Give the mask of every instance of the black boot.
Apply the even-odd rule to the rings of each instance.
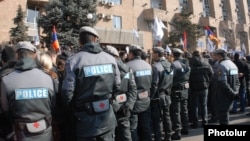
[[[179,130],[175,131],[175,132],[171,137],[172,140],[181,140],[181,134],[180,130]]]

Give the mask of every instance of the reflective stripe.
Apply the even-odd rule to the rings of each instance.
[[[96,76],[100,75],[105,74],[113,73],[112,64],[107,64],[105,65],[98,65],[83,67],[84,73],[86,78],[87,77]]]
[[[139,70],[141,71],[136,71],[136,77],[147,76],[147,75],[151,75],[151,70]]]
[[[15,99],[18,100],[33,99],[37,99],[48,98],[49,92],[48,94],[48,89],[46,88],[31,88],[27,89],[16,89],[15,92]]]
[[[238,74],[238,70],[230,70],[230,75],[234,75]]]
[[[127,74],[124,76],[124,79],[129,79],[129,73],[125,73]]]

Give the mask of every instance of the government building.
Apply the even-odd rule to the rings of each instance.
[[[232,48],[239,49],[244,44],[247,54],[249,54],[249,46],[250,44],[249,39],[250,32],[249,28],[250,24],[250,0],[99,0],[97,3],[97,13],[94,14],[98,20],[94,28],[97,30],[101,38],[100,43],[104,45],[112,45],[120,49],[125,47],[130,44],[137,44],[143,47],[145,51],[151,49],[155,43],[153,36],[154,28],[153,30],[154,17],[156,16],[163,22],[167,29],[163,29],[164,33],[163,41],[168,38],[168,33],[175,29],[170,24],[175,15],[180,13],[184,8],[193,13],[192,14],[190,19],[192,23],[204,26],[209,26],[223,45]],[[28,33],[31,39],[34,39],[38,30],[36,20],[41,14],[45,13],[44,7],[48,2],[50,0],[0,0],[0,7],[1,11],[0,16],[1,21],[0,24],[0,42],[9,42],[9,32],[10,28],[14,27],[13,19],[16,15],[17,8],[19,3],[26,12],[27,16],[26,21],[25,21],[29,28]],[[207,37],[204,29],[204,36],[199,39],[202,44],[200,47],[206,50],[207,42]]]

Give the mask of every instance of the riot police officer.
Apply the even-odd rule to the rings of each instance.
[[[220,126],[221,125],[228,125],[229,123],[229,111],[234,99],[237,98],[240,86],[240,84],[238,76],[238,69],[236,65],[228,58],[227,57],[227,53],[225,50],[221,49],[217,49],[214,53],[215,53],[215,56],[218,61],[217,72],[218,78],[215,85],[215,104],[216,110],[215,108],[216,117],[218,118]]]
[[[129,119],[130,117],[130,113],[133,109],[137,96],[136,84],[135,83],[134,76],[132,71],[127,65],[123,63],[122,59],[119,56],[119,54],[116,48],[112,46],[106,46],[104,50],[105,51],[110,54],[116,58],[118,67],[120,71],[121,77],[121,84],[120,91],[117,96],[116,94],[113,98],[113,105],[117,120],[118,124],[116,128],[115,135],[116,141],[132,141],[130,129],[130,123]]]
[[[152,79],[152,69],[150,65],[145,61],[141,59],[142,49],[140,46],[134,45],[130,45],[129,48],[128,60],[127,64],[133,71],[137,88],[137,99],[134,106],[131,116],[130,120],[131,126],[132,141],[137,141],[139,136],[139,140],[144,141],[151,141],[151,137],[150,116],[150,90]]]
[[[88,26],[83,26],[80,30],[79,40],[81,48],[80,51],[67,59],[66,64],[65,71],[66,69],[66,75],[62,85],[62,89],[63,97],[65,103],[70,109],[74,115],[76,120],[74,126],[76,138],[75,140],[79,141],[83,140],[86,141],[91,140],[114,141],[114,130],[116,126],[116,118],[110,100],[113,93],[115,94],[119,91],[120,79],[120,75],[118,67],[115,58],[104,52],[97,41],[99,37],[98,33],[93,28]]]
[[[38,68],[35,60],[37,48],[28,41],[18,42],[17,47],[18,61],[15,66],[13,72],[10,73],[2,78],[2,86],[1,84],[2,91],[1,95],[2,97],[1,101],[2,107],[4,112],[10,112],[10,117],[15,128],[15,133],[17,140],[48,141],[53,141],[51,123],[52,117],[52,113],[55,103],[55,91],[52,78],[47,74]]]
[[[162,137],[160,128],[161,120],[163,121],[163,128],[165,133],[165,137],[164,141],[170,141],[171,139],[172,126],[170,116],[170,107],[171,101],[170,97],[171,89],[173,81],[173,67],[171,63],[166,60],[163,56],[164,56],[164,49],[161,47],[154,47],[153,50],[152,58],[154,62],[152,66],[152,72],[153,72],[152,76],[151,97],[151,105],[152,119],[153,129],[155,136],[155,141],[162,141],[161,139]]]
[[[174,133],[171,138],[174,140],[180,140],[181,138],[181,134],[188,134],[189,123],[188,114],[187,103],[188,105],[188,95],[189,83],[188,83],[190,72],[190,68],[188,64],[188,61],[183,58],[182,55],[184,52],[178,48],[173,48],[172,52],[173,52],[174,61],[173,62],[174,70],[173,85],[171,91],[171,101],[170,112],[172,124],[173,124],[172,129]]]

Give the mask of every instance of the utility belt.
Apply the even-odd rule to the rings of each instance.
[[[144,91],[139,93],[138,94],[138,99],[144,99],[149,97],[149,95],[148,91]]]
[[[77,111],[79,112],[84,110],[85,111],[90,114],[96,114],[108,111],[110,108],[110,103],[109,99],[106,99],[102,100],[89,102],[85,102],[83,105],[83,110],[82,108],[78,108]]]
[[[172,91],[179,91],[187,89],[189,89],[189,82],[185,81],[186,82],[179,83],[175,85],[172,86]]]
[[[16,121],[15,124],[15,129],[18,131],[23,132],[26,136],[30,136],[43,133],[43,132],[51,126],[52,118],[51,116],[48,116],[43,119],[37,121],[31,122],[26,122]]]

